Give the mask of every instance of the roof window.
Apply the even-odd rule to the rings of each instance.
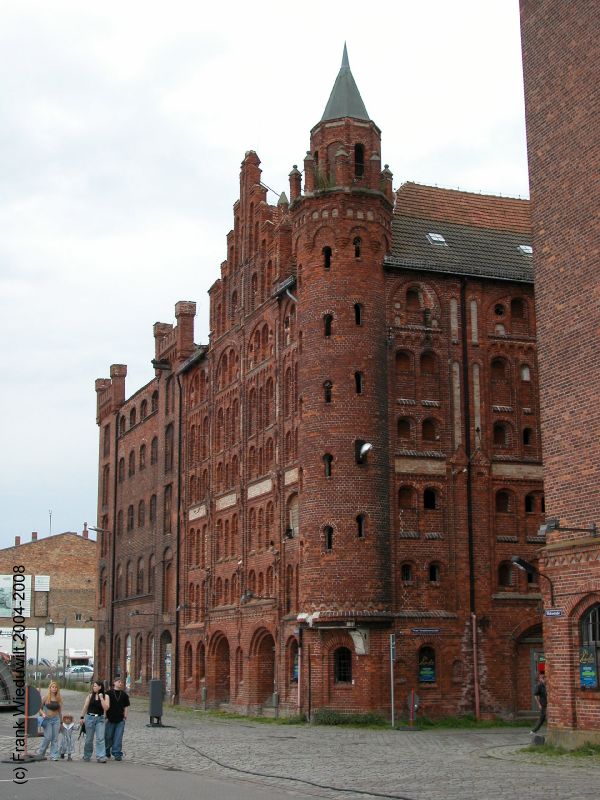
[[[430,232],[426,235],[430,243],[437,246],[447,246],[447,243],[443,235],[435,232]]]
[[[532,254],[533,250],[531,245],[523,244],[522,244],[518,246],[519,252],[523,255],[528,256],[532,256]]]

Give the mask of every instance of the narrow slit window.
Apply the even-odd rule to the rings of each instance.
[[[365,537],[365,514],[360,514],[356,516],[357,532],[357,536],[360,540]]]
[[[324,403],[332,403],[332,391],[333,385],[331,381],[327,381],[323,383],[324,399]]]
[[[361,144],[356,144],[354,149],[355,151],[355,177],[363,177],[365,169],[364,146]]]
[[[359,303],[354,304],[355,320],[355,324],[359,326],[363,324],[363,306]]]
[[[358,371],[355,374],[355,389],[357,394],[362,394],[364,389],[364,376],[362,372]]]
[[[324,337],[331,337],[332,334],[333,316],[334,315],[328,314],[324,316]]]
[[[354,251],[355,258],[359,258],[361,255],[361,249],[362,241],[360,237],[355,237],[353,241]]]
[[[331,266],[332,250],[330,246],[325,246],[322,251],[323,257],[323,265],[326,270],[329,270]]]
[[[325,544],[325,549],[330,552],[333,548],[334,531],[332,526],[326,526],[324,530]]]
[[[334,458],[331,454],[327,453],[323,456],[324,468],[324,474],[326,478],[330,478],[332,475],[332,466]]]

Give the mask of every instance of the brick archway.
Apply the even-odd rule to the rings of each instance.
[[[272,634],[265,629],[261,629],[255,635],[251,649],[252,664],[251,673],[250,702],[261,706],[271,702],[273,694],[276,690],[275,681],[276,674],[275,669],[275,642]]]
[[[211,641],[210,652],[210,663],[212,694],[211,700],[216,703],[228,703],[230,699],[230,649],[228,641],[224,634],[219,634]]]

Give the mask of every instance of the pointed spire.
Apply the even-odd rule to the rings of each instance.
[[[346,42],[344,44],[342,64],[327,104],[321,121],[336,119],[347,117],[366,120],[370,119],[350,69]]]

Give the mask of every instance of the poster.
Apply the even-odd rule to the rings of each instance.
[[[593,689],[598,688],[598,680],[597,667],[594,647],[584,647],[580,648],[580,688]]]
[[[22,616],[28,618],[30,615],[31,593],[31,575],[24,575],[24,582],[18,585],[24,588],[19,589],[19,594],[13,598],[13,574],[8,575],[0,575],[0,619],[11,619],[13,616],[13,608],[22,606],[23,610]]]

